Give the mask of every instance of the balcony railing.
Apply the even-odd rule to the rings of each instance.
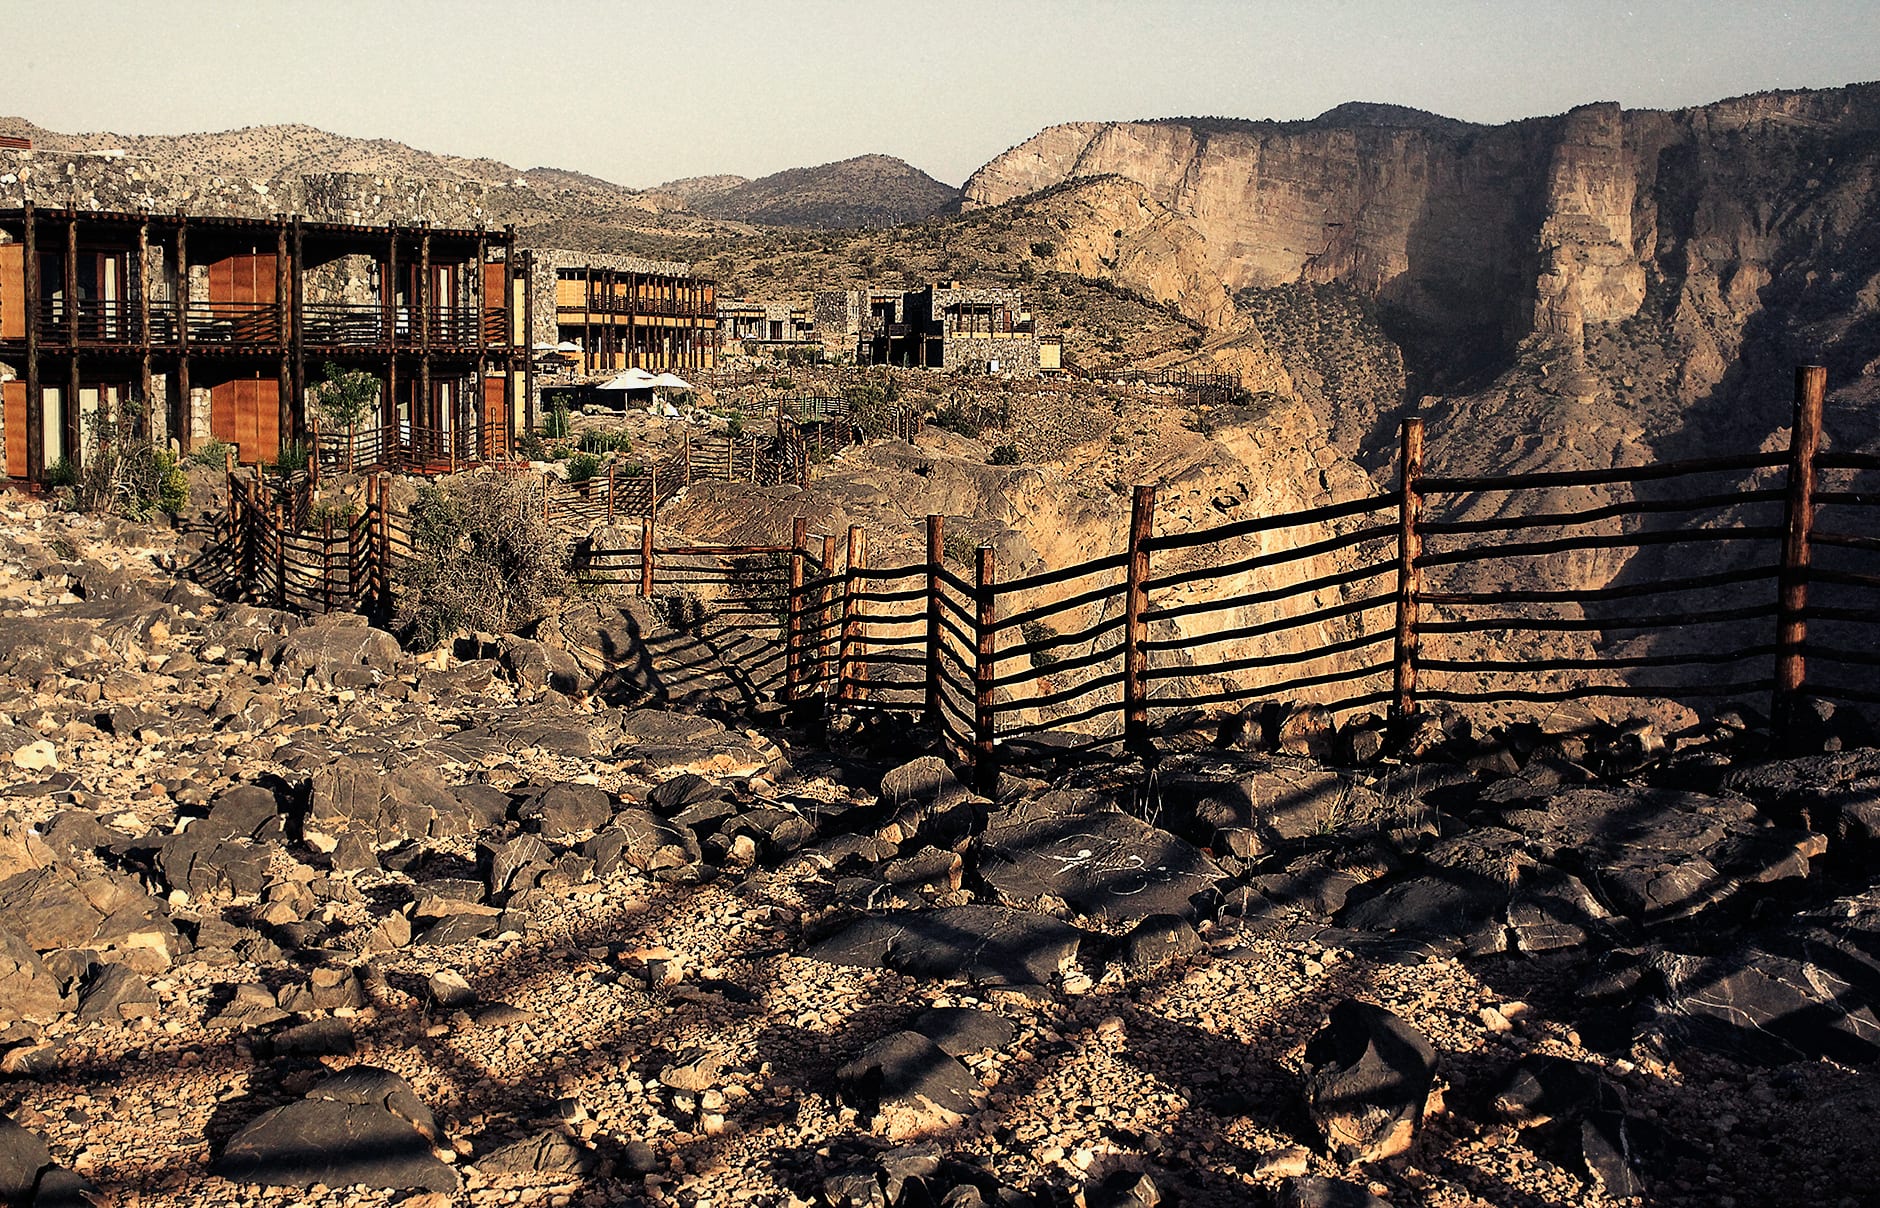
[[[675,299],[655,299],[624,296],[594,295],[586,303],[558,306],[558,313],[597,313],[642,316],[698,318],[717,318],[716,302]]]
[[[146,341],[160,347],[179,345],[177,306],[173,300],[161,299],[149,303],[147,326],[141,322],[136,305],[130,301],[82,302],[72,307],[60,300],[43,301],[40,307],[39,339],[47,344],[138,345]],[[301,336],[304,343],[318,347],[417,347],[421,341],[416,315],[408,308],[399,308],[395,316],[377,304],[308,303],[302,307]],[[279,312],[274,302],[226,302],[192,301],[186,308],[185,321],[189,343],[230,347],[257,345],[279,347],[283,342]],[[429,313],[429,344],[438,347],[470,348],[476,345],[480,326],[485,346],[508,347],[509,319],[505,310],[470,307],[439,307]]]

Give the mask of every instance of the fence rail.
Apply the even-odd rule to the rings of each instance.
[[[799,517],[788,542],[742,546],[658,545],[653,515],[667,475],[721,465],[690,449],[632,479],[613,474],[578,491],[546,475],[541,496],[546,514],[640,521],[638,548],[575,544],[576,576],[653,595],[693,594],[752,630],[775,634],[749,685],[784,701],[801,717],[881,709],[922,716],[990,778],[1002,749],[1053,731],[1052,747],[1144,746],[1171,715],[1206,705],[1304,697],[1335,711],[1382,708],[1403,717],[1425,703],[1554,702],[1592,696],[1697,700],[1767,695],[1777,733],[1794,728],[1807,699],[1880,704],[1871,675],[1880,659],[1880,456],[1819,451],[1825,371],[1799,369],[1789,451],[1595,471],[1496,477],[1424,477],[1422,421],[1402,425],[1397,488],[1381,495],[1198,531],[1156,532],[1156,488],[1136,488],[1125,549],[1072,566],[1000,581],[993,549],[979,547],[969,572],[947,564],[944,519],[928,516],[924,562],[872,567],[862,529],[813,540]],[[384,607],[388,565],[399,551],[381,499],[350,525],[289,538],[266,531],[281,509],[250,485],[232,496],[230,525],[250,592],[300,607]],[[1631,501],[1561,505],[1555,493],[1592,486],[1633,488]],[[1486,520],[1477,512],[1540,493],[1539,509]],[[1610,560],[1586,576],[1602,586],[1573,587],[1572,559]],[[756,447],[730,442],[723,463],[732,475]],[[1695,575],[1680,563],[1700,547],[1709,560]],[[1615,645],[1599,650],[1573,643],[1592,633]]]

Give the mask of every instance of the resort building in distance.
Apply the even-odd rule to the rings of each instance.
[[[1024,308],[1021,290],[1005,288],[965,288],[956,283],[910,291],[874,288],[817,293],[815,326],[830,350],[852,352],[859,364],[933,368],[1030,378],[1061,368],[1059,339],[1039,336],[1033,316]]]
[[[537,349],[556,349],[578,378],[608,377],[635,366],[656,373],[710,370],[716,361],[718,314],[714,282],[694,275],[688,265],[615,254],[539,249],[531,252],[532,337]]]
[[[515,436],[530,425],[524,254],[516,252],[513,230],[351,225],[280,216],[264,219],[42,209],[0,209],[0,431],[6,477],[43,482],[56,467],[80,467],[102,411],[186,452],[211,438],[230,443],[243,463],[270,462],[309,431],[308,390],[329,365],[371,373],[381,384],[377,445],[402,464],[423,467],[506,457]]]
[[[735,346],[746,353],[765,348],[773,349],[818,345],[814,314],[809,306],[744,298],[734,299],[721,298],[718,303],[719,341],[721,351],[733,351]]]

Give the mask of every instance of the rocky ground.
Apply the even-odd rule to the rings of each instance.
[[[1825,722],[1811,757],[1758,760],[1756,719],[1732,715],[1686,744],[1567,720],[1480,736],[1431,718],[1402,735],[1251,716],[1169,741],[1155,762],[1013,765],[988,797],[975,795],[904,726],[852,726],[827,746],[740,714],[708,687],[666,694],[650,614],[598,601],[562,617],[549,640],[507,636],[417,655],[351,618],[304,619],[215,598],[172,572],[190,543],[9,500],[0,505],[0,1166],[0,1201],[18,1204],[399,1203],[973,1205],[1478,1204],[1859,1205],[1875,1186],[1880,908],[1871,862],[1880,814],[1880,755]]]

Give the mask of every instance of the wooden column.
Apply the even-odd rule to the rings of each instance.
[[[1817,365],[1796,368],[1784,536],[1778,582],[1778,644],[1771,708],[1772,725],[1779,745],[1793,739],[1804,699],[1807,590],[1809,575],[1817,453],[1820,441],[1827,369]]]
[[[476,228],[475,267],[472,280],[465,283],[465,289],[471,292],[473,304],[468,308],[474,319],[475,368],[470,403],[474,410],[478,440],[475,450],[477,458],[488,460],[494,457],[493,437],[487,426],[486,383],[488,365],[486,327],[487,301],[484,296],[486,259],[488,254],[488,239],[483,225],[480,221]],[[610,470],[609,493],[610,517],[612,506],[612,483]]]
[[[524,318],[520,354],[523,359],[524,370],[525,420],[529,431],[535,431],[537,423],[537,402],[533,382],[533,309],[534,259],[532,251],[526,251],[521,254],[524,280],[523,297]]]
[[[136,323],[139,358],[139,386],[143,411],[142,420],[144,438],[155,440],[151,340],[149,328],[148,266],[149,250],[149,225],[147,219],[139,222],[137,230],[135,279],[136,285]]]
[[[856,595],[866,590],[866,582],[861,573],[866,570],[866,547],[864,533],[860,525],[851,525],[848,531],[847,570],[843,603],[843,621],[837,668],[838,702],[842,708],[852,708],[860,698],[861,681],[866,677],[866,665],[862,658],[864,651],[864,627],[861,605]]]
[[[784,703],[794,709],[801,694],[802,667],[804,663],[802,649],[803,621],[807,603],[804,591],[807,536],[807,521],[804,516],[794,517],[790,553],[788,606],[787,611],[786,656]]]
[[[178,350],[176,398],[170,401],[173,436],[184,453],[191,452],[193,445],[191,414],[188,313],[190,298],[190,281],[187,219],[179,213],[176,237],[176,262],[175,319]]]
[[[29,200],[24,207],[22,266],[24,275],[25,337],[26,349],[24,371],[27,392],[25,441],[27,478],[34,481],[43,479],[46,467],[44,446],[43,389],[40,374],[40,332],[43,303],[41,296],[41,272],[38,258],[35,208]]]
[[[930,513],[926,519],[927,547],[926,591],[926,657],[923,721],[928,725],[937,727],[943,732],[949,727],[941,703],[941,670],[944,653],[941,613],[942,572],[944,553],[944,516]]]
[[[1156,500],[1156,488],[1152,485],[1138,485],[1134,490],[1126,572],[1124,667],[1125,743],[1132,750],[1146,753],[1149,743],[1144,616],[1148,600],[1147,584],[1150,572],[1150,549]]]
[[[1421,486],[1424,446],[1424,423],[1418,416],[1403,421],[1400,436],[1399,541],[1396,593],[1392,715],[1402,719],[1415,711],[1417,630],[1422,588],[1419,562],[1422,551],[1422,538],[1419,526],[1423,505]]]
[[[68,386],[65,392],[63,420],[67,456],[73,466],[83,466],[83,439],[80,420],[78,342],[80,310],[77,295],[77,213],[68,206],[66,213],[66,238],[63,292],[66,342],[69,359]]]
[[[276,216],[275,324],[278,347],[277,376],[277,424],[284,443],[291,439],[292,426],[291,401],[293,394],[293,368],[290,338],[290,301],[294,275],[291,257],[288,222],[285,213]],[[309,467],[318,465],[319,453],[316,440],[309,461]]]
[[[972,763],[977,791],[988,798],[995,797],[998,775],[996,760],[996,717],[994,713],[994,666],[996,651],[996,598],[995,591],[996,571],[995,552],[991,546],[980,546],[977,552],[975,587],[976,615],[976,648],[974,674],[975,696],[974,742]]]

